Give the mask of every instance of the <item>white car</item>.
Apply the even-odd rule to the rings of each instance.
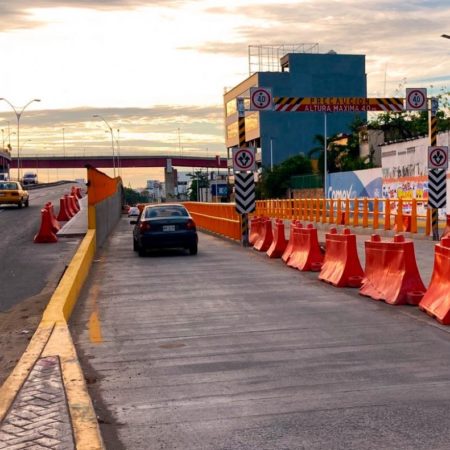
[[[128,217],[136,217],[140,215],[140,211],[138,207],[130,207],[129,211],[128,212]]]
[[[28,172],[24,174],[22,180],[22,185],[31,185],[38,184],[38,180],[37,175],[36,173]]]

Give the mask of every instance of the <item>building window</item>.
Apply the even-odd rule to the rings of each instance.
[[[238,136],[238,124],[237,122],[233,122],[233,123],[227,126],[227,140],[229,140],[236,139]]]
[[[246,115],[245,122],[245,127],[246,133],[253,130],[258,130],[259,128],[259,117],[258,113],[254,113],[247,116]]]
[[[232,99],[231,101],[227,102],[226,107],[226,113],[227,117],[228,117],[236,113],[237,111],[236,99]]]

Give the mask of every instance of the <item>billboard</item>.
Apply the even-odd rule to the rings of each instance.
[[[327,197],[335,199],[348,199],[365,197],[372,198],[381,198],[382,194],[382,173],[381,168],[373,168],[375,169],[360,170],[358,171],[331,173],[328,177],[328,182]]]

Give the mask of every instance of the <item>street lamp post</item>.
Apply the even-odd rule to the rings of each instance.
[[[118,127],[117,132],[117,137],[116,141],[117,147],[117,153],[116,157],[118,173],[118,176],[121,176],[120,157],[120,130]]]
[[[35,102],[39,102],[42,100],[38,99],[33,99],[30,101],[24,106],[22,108],[19,113],[17,110],[9,100],[5,98],[0,98],[0,100],[2,100],[9,104],[9,105],[13,110],[16,116],[17,122],[17,139],[18,159],[17,163],[18,171],[18,179],[20,182],[20,119],[24,111],[31,103]]]
[[[111,135],[111,141],[112,155],[113,169],[114,177],[116,177],[116,171],[115,156],[114,141],[113,130],[112,128],[103,116],[98,114],[94,114],[93,117],[95,118],[99,118],[105,123],[109,130]]]
[[[22,144],[21,148],[18,147],[17,153],[18,157],[17,156],[17,161],[18,167],[17,165],[18,173],[18,180],[20,183],[20,167],[21,169],[20,162],[20,153],[24,148],[26,143],[32,141],[32,139],[28,139],[23,143]]]

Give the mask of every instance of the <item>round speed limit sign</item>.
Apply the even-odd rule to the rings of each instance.
[[[273,110],[272,98],[272,94],[271,89],[267,88],[258,87],[250,88],[250,110],[254,111],[269,110]]]
[[[418,111],[427,109],[427,88],[407,88],[406,91],[406,109],[409,110]]]

